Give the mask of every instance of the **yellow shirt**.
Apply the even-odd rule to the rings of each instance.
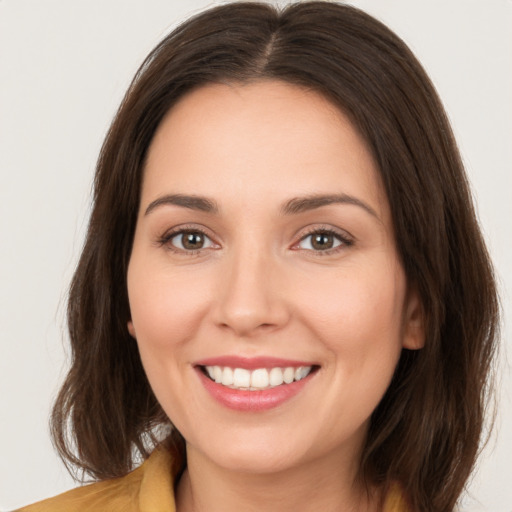
[[[20,509],[19,512],[176,512],[174,496],[174,479],[180,470],[181,463],[171,453],[168,448],[158,447],[140,467],[123,477],[99,482],[74,489],[60,495]],[[385,502],[383,512],[408,512],[408,508],[398,486],[394,486],[389,493]]]

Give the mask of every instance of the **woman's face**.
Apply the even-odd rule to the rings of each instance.
[[[138,343],[143,365],[158,401],[186,440],[188,452],[227,469],[260,472],[278,471],[321,459],[353,463],[358,459],[370,417],[389,384],[403,347],[414,349],[422,345],[421,316],[417,296],[409,289],[395,247],[389,206],[374,161],[364,142],[346,117],[319,94],[279,82],[266,81],[243,85],[209,85],[187,95],[170,111],[159,128],[149,150],[128,277],[131,318],[128,328]]]

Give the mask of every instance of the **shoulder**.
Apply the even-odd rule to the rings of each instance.
[[[18,512],[89,512],[101,510],[134,512],[139,512],[138,501],[143,473],[142,466],[136,470],[123,477],[99,482],[74,489],[54,497],[20,509]]]
[[[173,493],[174,481],[182,465],[181,458],[166,448],[160,445],[140,467],[123,477],[103,481],[77,488],[57,496],[20,509],[15,512],[96,512],[104,510],[110,512],[152,512],[158,510],[163,510],[171,512],[175,510]]]

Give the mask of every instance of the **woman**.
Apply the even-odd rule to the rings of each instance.
[[[452,511],[473,466],[479,444],[488,372],[494,348],[498,311],[492,268],[476,221],[463,168],[444,111],[424,71],[404,44],[382,24],[353,7],[321,2],[303,2],[278,11],[269,5],[237,3],[214,8],[186,22],[161,42],[142,65],[110,129],[98,162],[93,209],[86,244],[72,284],[68,314],[74,362],[56,403],[52,419],[54,437],[64,460],[100,482],[22,510],[366,510]],[[131,472],[140,458],[147,462]]]

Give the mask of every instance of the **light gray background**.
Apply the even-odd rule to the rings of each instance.
[[[47,421],[50,405],[64,374],[66,346],[64,315],[66,291],[81,246],[88,213],[90,189],[96,156],[110,121],[133,74],[148,51],[179,21],[213,3],[205,0],[0,0],[0,461],[0,510],[10,509],[66,490],[74,485],[54,453],[48,436]],[[355,0],[351,2],[383,20],[411,46],[430,74],[441,95],[454,126],[473,187],[481,222],[498,271],[505,319],[500,364],[501,391],[497,429],[483,455],[461,509],[465,511],[512,512],[512,378],[505,355],[510,354],[512,269],[512,0]]]

